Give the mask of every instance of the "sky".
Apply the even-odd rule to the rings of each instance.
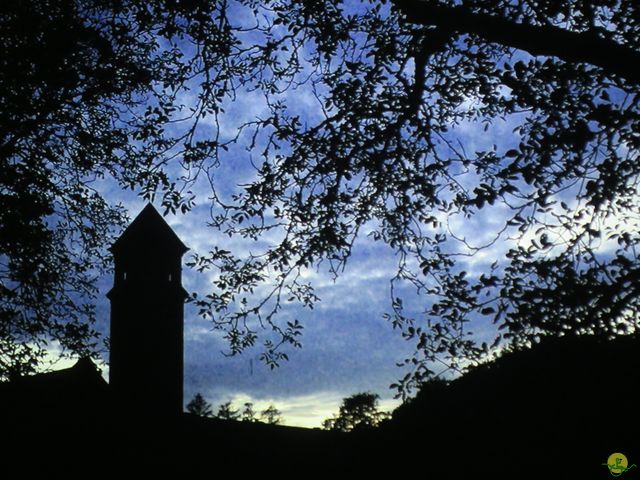
[[[239,409],[246,402],[254,402],[256,412],[274,404],[282,413],[284,424],[308,427],[320,427],[323,420],[337,413],[342,399],[355,393],[368,391],[379,394],[381,410],[391,410],[399,404],[389,386],[405,374],[396,364],[413,353],[413,344],[404,340],[382,316],[390,310],[389,282],[396,270],[396,259],[393,250],[362,237],[358,242],[346,271],[336,281],[325,271],[312,269],[305,273],[321,300],[312,311],[292,303],[285,305],[279,316],[280,323],[297,318],[303,325],[302,348],[285,350],[290,359],[272,371],[260,361],[261,345],[230,358],[222,332],[214,331],[210,323],[198,316],[193,305],[185,304],[184,355],[184,394],[185,404],[197,393],[201,393],[216,411],[218,405],[230,401]],[[210,187],[206,181],[199,181],[191,187],[196,195],[196,207],[186,214],[169,215],[165,219],[190,250],[183,258],[183,266],[192,253],[205,254],[215,246],[240,254],[256,247],[249,242],[227,236],[205,226],[210,214]],[[215,173],[218,192],[228,195],[237,192],[240,184],[256,177],[252,162],[259,161],[259,146],[252,152],[246,152],[241,138],[240,145],[225,152]],[[235,136],[239,124],[268,116],[268,108],[262,96],[255,92],[239,91],[235,100],[227,103],[219,124],[221,141]],[[116,185],[107,181],[98,187],[109,202],[121,202],[133,219],[146,203],[133,192],[122,190]],[[311,122],[322,117],[320,107],[309,89],[300,88],[287,94],[303,118]],[[184,266],[182,282],[188,292],[209,293],[214,272],[199,273]],[[98,301],[99,329],[108,335],[109,305],[105,295],[112,285],[111,278],[101,278]],[[210,116],[202,120],[199,134],[204,138],[215,133],[217,125]],[[195,89],[183,93],[182,101],[187,105],[196,102]],[[260,244],[266,245],[277,240],[263,236]],[[422,306],[416,302],[415,314]]]
[[[321,299],[312,311],[296,304],[286,304],[279,315],[279,321],[298,319],[304,326],[301,349],[287,349],[289,360],[272,371],[259,360],[260,346],[230,358],[222,332],[214,331],[210,323],[199,316],[193,304],[185,304],[184,357],[184,398],[186,404],[196,393],[200,393],[216,408],[229,400],[239,409],[246,402],[253,402],[258,412],[273,404],[283,413],[283,424],[319,428],[324,420],[337,412],[342,399],[355,393],[368,391],[380,395],[382,410],[391,410],[400,403],[390,385],[406,374],[397,364],[414,353],[414,343],[406,341],[382,314],[391,312],[390,281],[397,269],[397,258],[393,249],[362,234],[356,242],[345,271],[336,280],[324,269],[311,269],[304,273]],[[240,254],[256,247],[251,242],[227,236],[205,225],[210,216],[209,185],[200,180],[192,188],[196,196],[196,206],[186,214],[170,214],[164,218],[190,250],[183,258],[183,285],[188,292],[209,293],[214,272],[200,273],[184,266],[193,253],[205,254],[215,246]],[[255,175],[253,152],[231,147],[215,174],[220,190],[230,194]],[[132,220],[147,203],[133,192],[122,190],[116,183],[107,180],[96,186],[109,202],[123,204]],[[264,105],[256,94],[245,94],[227,106],[227,119],[237,124],[264,115]],[[451,226],[459,236],[482,241],[481,231],[488,235],[491,216],[474,220],[452,219]],[[482,129],[482,125],[469,124],[460,127],[458,134],[469,148],[489,148],[492,140]],[[98,309],[98,330],[108,336],[109,303],[105,296],[112,285],[112,278],[105,276],[99,280]],[[405,291],[405,313],[419,317],[424,307],[424,299]],[[490,262],[488,257],[480,255],[466,261],[466,270],[479,275]],[[311,118],[318,113],[312,110],[318,107],[308,93],[298,92],[302,97],[298,104],[304,106]],[[495,124],[495,135],[507,135],[511,128],[506,122]],[[222,123],[222,134],[228,136],[236,134],[231,125]],[[259,242],[265,245],[277,240],[264,235]],[[486,327],[479,326],[478,335]]]
[[[392,410],[400,403],[390,385],[404,375],[405,371],[396,364],[413,354],[414,342],[406,342],[382,314],[391,311],[389,282],[396,272],[397,260],[395,253],[385,245],[362,234],[356,243],[345,272],[335,279],[323,269],[311,269],[305,273],[321,299],[312,311],[294,303],[285,305],[279,317],[281,321],[297,318],[303,324],[302,349],[288,349],[289,361],[272,371],[259,360],[260,350],[259,346],[236,356],[227,356],[228,349],[221,332],[213,330],[209,322],[199,317],[193,304],[185,304],[184,352],[184,394],[185,404],[198,392],[212,404],[215,411],[220,404],[231,401],[237,409],[247,402],[252,402],[258,412],[273,404],[281,411],[286,425],[320,428],[323,420],[337,413],[342,399],[355,393],[368,391],[379,394],[381,410]],[[170,214],[164,218],[190,250],[183,258],[183,285],[188,292],[207,293],[211,289],[210,281],[215,272],[201,273],[184,266],[192,253],[204,254],[214,246],[240,253],[250,248],[245,240],[229,237],[206,226],[209,214],[206,185],[195,185],[196,207],[186,214]],[[217,176],[223,178],[229,190],[255,174],[247,156],[231,151],[227,163],[223,162]],[[132,220],[147,203],[133,192],[124,191],[116,184],[107,182],[99,187],[109,201],[123,204]],[[109,303],[105,296],[112,285],[112,278],[105,276],[99,280],[98,309],[98,330],[108,336]],[[469,222],[453,219],[452,224],[459,236],[483,240],[478,234],[481,223],[486,233],[490,218]],[[251,116],[259,114],[251,108],[256,102],[239,100],[230,110],[235,115]],[[479,275],[490,260],[481,255],[466,262],[468,271]],[[404,305],[407,313],[418,316],[424,307],[423,299],[415,297]],[[459,133],[476,146],[486,140],[486,134],[475,139],[475,127],[467,126]],[[107,366],[103,365],[104,376],[108,376]],[[261,238],[261,242],[269,242],[269,238]],[[482,326],[477,333],[482,335]]]
[[[229,357],[223,333],[214,330],[209,322],[199,317],[193,305],[185,304],[184,355],[184,398],[186,403],[198,392],[212,404],[215,411],[220,404],[231,401],[238,409],[246,402],[253,402],[257,412],[272,404],[281,411],[286,425],[320,427],[323,420],[337,412],[342,399],[355,393],[369,391],[380,395],[382,410],[390,410],[399,404],[389,386],[406,372],[396,364],[414,353],[414,344],[403,339],[382,314],[391,311],[389,282],[396,272],[398,260],[393,250],[362,234],[356,243],[345,272],[335,279],[324,269],[311,269],[304,273],[321,299],[312,311],[294,303],[285,305],[279,316],[280,323],[297,318],[303,325],[302,348],[286,350],[290,360],[272,371],[259,360],[260,347],[252,348],[237,356]],[[196,195],[196,207],[184,214],[168,215],[165,219],[190,250],[183,259],[183,266],[194,252],[203,255],[216,246],[240,255],[257,246],[249,241],[230,237],[205,226],[210,217],[210,186],[202,178],[191,187]],[[506,150],[518,144],[518,137],[512,130],[520,121],[516,116],[495,121],[487,132],[481,123],[462,123],[451,130],[451,135],[469,152],[488,150],[496,143]],[[260,144],[254,151],[245,151],[246,138],[240,138],[239,145],[224,153],[215,174],[217,192],[229,196],[256,176],[252,162],[259,161]],[[225,104],[225,113],[219,118],[221,141],[235,137],[238,125],[269,116],[265,100],[255,92],[239,91],[236,99]],[[447,221],[452,233],[476,246],[485,244],[504,223],[505,213],[498,204],[469,219],[454,216]],[[115,182],[105,179],[95,186],[110,204],[122,203],[132,220],[147,203],[133,192],[122,190]],[[311,91],[302,87],[287,93],[289,101],[303,118],[311,123],[322,118],[322,111]],[[499,243],[475,256],[462,260],[462,266],[470,276],[480,276],[493,260],[509,247],[509,243]],[[215,272],[200,273],[185,266],[182,281],[186,290],[204,295],[210,291]],[[99,293],[97,298],[98,330],[108,336],[109,303],[105,295],[112,286],[112,278],[105,276],[98,280]],[[405,304],[406,315],[418,317],[425,306],[425,299],[409,295]],[[202,138],[216,134],[217,124],[210,118],[204,118],[199,133]],[[473,327],[479,339],[492,339],[493,326],[479,324]],[[195,91],[183,93],[182,101],[187,105],[196,103]],[[276,237],[264,235],[258,243],[263,247],[277,241]],[[107,365],[102,373],[107,377]]]
[[[321,300],[312,311],[297,305],[286,305],[281,314],[281,320],[296,318],[304,325],[301,349],[288,349],[289,360],[272,371],[259,360],[260,347],[250,349],[239,355],[231,357],[221,332],[213,330],[209,322],[199,317],[193,304],[185,304],[184,351],[184,403],[200,392],[215,408],[228,400],[238,408],[246,402],[253,402],[258,411],[272,404],[282,411],[285,425],[320,427],[322,421],[337,412],[342,399],[354,393],[370,391],[381,395],[381,409],[390,410],[399,404],[389,386],[401,376],[402,371],[396,364],[412,353],[412,344],[405,341],[381,315],[389,309],[389,279],[393,276],[395,263],[393,252],[380,245],[362,240],[346,273],[334,282],[329,275],[314,271],[309,274]],[[187,260],[191,252],[205,253],[210,244],[230,249],[234,249],[234,240],[205,228],[206,204],[185,215],[171,215],[165,218],[184,243],[191,249],[182,260]],[[98,301],[98,329],[108,335],[109,303],[105,296],[113,281],[105,277],[100,279]],[[206,275],[184,267],[182,282],[187,291],[207,292],[210,286]],[[124,203],[132,218],[146,205],[141,199],[130,198]]]
[[[253,402],[257,412],[272,404],[281,411],[284,425],[320,427],[323,420],[337,413],[342,399],[355,393],[368,391],[380,395],[381,410],[392,410],[400,403],[390,385],[406,373],[397,363],[413,354],[415,343],[406,341],[382,314],[391,311],[390,280],[397,271],[397,257],[392,249],[361,234],[345,271],[336,280],[324,269],[311,269],[304,273],[321,299],[312,311],[296,304],[286,304],[279,315],[280,322],[297,318],[304,326],[301,349],[287,349],[289,360],[272,371],[260,361],[260,346],[230,358],[222,332],[214,330],[209,322],[199,317],[193,304],[185,304],[184,353],[184,396],[185,404],[197,393],[202,394],[216,411],[218,406],[229,401],[238,409],[246,402]],[[214,272],[200,273],[184,266],[193,253],[205,254],[215,246],[240,254],[256,247],[246,240],[231,238],[205,225],[210,218],[210,186],[202,179],[191,187],[196,195],[196,206],[187,213],[169,214],[164,218],[190,250],[183,258],[183,285],[188,292],[209,293]],[[226,154],[215,174],[219,190],[229,195],[255,176],[254,153],[232,147]],[[220,129],[223,136],[236,135],[233,126],[266,115],[264,102],[255,93],[244,93],[229,105]],[[507,137],[513,126],[505,121],[493,124],[493,135],[488,135],[480,124],[462,124],[455,133],[468,149],[489,149],[496,136]],[[498,229],[500,216],[490,214],[470,220],[452,218],[449,225],[456,234],[481,244],[491,233],[491,225]],[[94,185],[111,204],[121,203],[132,220],[147,203],[134,192],[121,189],[116,183],[107,179]],[[99,278],[97,303],[98,331],[108,337],[109,303],[105,295],[112,286],[112,277]],[[479,275],[492,261],[493,255],[478,255],[463,262],[471,275]],[[311,118],[318,115],[316,102],[308,92],[298,91],[297,105]],[[424,308],[424,299],[407,292],[405,296],[405,313],[417,317]],[[480,325],[476,329],[479,336],[487,329],[487,339],[493,332],[492,327]],[[259,242],[264,246],[277,240],[264,235]],[[103,375],[108,378],[107,353],[103,357]]]

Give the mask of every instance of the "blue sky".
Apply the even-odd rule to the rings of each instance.
[[[391,310],[389,282],[396,272],[398,259],[392,249],[361,234],[345,271],[336,280],[323,268],[308,270],[305,274],[321,300],[312,311],[295,304],[286,305],[278,316],[281,321],[299,319],[303,325],[302,349],[288,349],[289,361],[272,371],[259,361],[260,348],[251,349],[238,356],[230,357],[224,354],[227,348],[221,332],[214,331],[210,323],[198,316],[194,305],[185,305],[185,403],[199,391],[215,406],[230,401],[239,406],[246,401],[253,401],[260,410],[272,403],[281,410],[286,424],[313,427],[321,426],[322,420],[336,413],[343,398],[357,392],[368,391],[380,394],[382,408],[389,409],[399,405],[389,385],[405,374],[396,364],[412,354],[414,343],[405,341],[382,315]],[[184,264],[192,253],[205,254],[216,245],[239,255],[276,241],[277,237],[262,236],[258,243],[227,236],[206,226],[210,211],[210,187],[202,177],[192,188],[196,196],[196,208],[185,214],[167,215],[166,220],[190,249],[184,257]],[[253,152],[247,152],[241,145],[229,149],[215,173],[216,187],[227,196],[256,175],[251,162],[258,160]],[[229,105],[220,130],[224,139],[236,134],[234,125],[265,115],[265,102],[256,94],[246,93]],[[124,191],[114,183],[105,181],[97,186],[108,201],[123,204],[132,219],[146,204],[131,191]],[[492,222],[490,214],[488,218],[469,220],[452,218],[451,226],[459,236],[481,240],[480,231],[489,236]],[[474,149],[489,148],[492,141],[480,125],[469,124],[461,126],[458,134],[468,147]],[[206,295],[215,272],[200,273],[185,267],[183,271],[183,284],[187,291]],[[108,336],[109,303],[104,294],[111,288],[112,278],[104,277],[99,281],[98,311],[99,329]],[[406,313],[419,317],[425,301],[408,290],[404,292]],[[298,91],[298,108],[306,109],[309,117],[315,117],[317,105],[308,92]],[[466,269],[478,275],[491,261],[480,255],[467,262]],[[496,135],[507,135],[511,129],[506,123],[496,125]],[[210,128],[213,135],[214,125],[205,119],[202,135]]]
[[[395,364],[413,353],[413,345],[402,338],[381,315],[390,310],[389,281],[397,270],[394,251],[363,236],[358,242],[346,272],[335,281],[324,269],[310,270],[305,273],[321,300],[312,311],[293,304],[286,305],[279,315],[279,322],[298,318],[304,326],[301,349],[287,349],[289,360],[273,371],[260,362],[260,345],[233,358],[224,354],[228,349],[221,332],[214,331],[210,323],[198,316],[195,306],[185,305],[184,392],[185,403],[199,391],[215,407],[230,400],[238,407],[251,400],[259,411],[272,404],[282,411],[285,424],[319,428],[323,419],[337,412],[342,399],[357,392],[370,391],[380,394],[382,408],[390,409],[399,404],[388,386],[404,374]],[[169,215],[165,219],[190,249],[182,260],[184,265],[192,253],[205,254],[215,246],[228,250],[237,256],[277,242],[277,236],[262,236],[258,244],[225,235],[205,226],[210,217],[210,185],[202,176],[190,188],[196,195],[196,207],[186,214]],[[206,139],[219,133],[222,142],[235,136],[240,124],[269,116],[268,106],[260,93],[239,90],[236,99],[225,104],[225,111],[217,124],[211,116],[200,121],[199,136]],[[246,151],[247,135],[221,157],[221,164],[214,172],[217,192],[228,197],[256,176],[252,163],[260,163],[260,144],[251,152]],[[108,179],[94,185],[110,203],[121,203],[133,219],[144,206],[146,202]],[[316,121],[323,116],[320,107],[309,89],[301,88],[287,93],[287,98],[307,121]],[[183,283],[188,292],[209,293],[214,272],[199,273],[184,266]],[[112,284],[111,277],[100,278],[97,303],[99,331],[108,336],[109,303],[105,296]],[[183,92],[180,101],[187,105],[195,104],[196,84],[191,91]],[[169,170],[176,178],[183,173],[177,165],[169,165]],[[416,302],[416,315],[421,306]],[[173,126],[179,133],[179,123]]]
[[[259,411],[272,404],[283,412],[284,424],[318,428],[324,419],[337,412],[342,398],[358,392],[370,391],[381,395],[383,409],[392,409],[399,403],[389,385],[405,374],[396,364],[414,353],[414,344],[403,339],[382,316],[391,310],[389,282],[397,270],[397,257],[391,249],[361,234],[344,273],[334,280],[324,268],[308,270],[305,274],[321,300],[312,311],[295,304],[286,305],[278,316],[281,322],[298,318],[303,325],[302,349],[288,349],[289,360],[273,371],[259,361],[260,347],[250,349],[235,357],[226,356],[227,347],[221,332],[213,330],[210,323],[198,316],[193,305],[185,305],[185,373],[184,396],[186,402],[200,392],[215,407],[230,400],[238,407],[251,400]],[[258,242],[229,237],[205,226],[210,217],[210,187],[203,177],[191,187],[196,195],[196,207],[188,213],[166,216],[167,221],[191,251],[184,256],[184,264],[192,253],[205,254],[215,246],[228,250],[239,255],[277,242],[277,234],[262,236]],[[460,142],[468,152],[491,149],[494,143],[505,149],[519,141],[513,131],[517,118],[495,121],[486,133],[481,123],[464,123],[451,129],[450,134]],[[493,237],[505,222],[506,208],[498,203],[470,219],[461,216],[441,219],[457,237],[466,239],[472,246],[481,246]],[[216,189],[224,195],[229,195],[256,176],[253,163],[259,162],[259,154],[246,151],[241,143],[226,152],[215,172]],[[220,133],[223,139],[235,136],[237,125],[266,115],[264,100],[254,93],[240,93],[235,101],[227,105],[227,112],[221,119]],[[110,203],[122,203],[133,219],[146,203],[133,192],[123,190],[113,182],[104,179],[97,187]],[[468,258],[461,257],[461,266],[472,276],[479,276],[514,243],[499,242],[490,248]],[[183,284],[188,292],[209,293],[214,272],[200,273],[185,267],[183,271]],[[109,305],[105,295],[113,283],[110,277],[99,280],[98,311],[98,329],[108,336]],[[318,105],[308,92],[301,89],[288,95],[296,96],[296,104],[310,119],[318,116]],[[407,288],[403,293],[406,314],[418,318],[428,299],[414,295]],[[492,341],[494,329],[491,325],[475,324],[474,331],[482,340]],[[215,124],[206,118],[200,135],[214,134]],[[470,174],[463,179],[473,187],[474,176]],[[454,241],[452,247],[464,251],[464,245]],[[175,176],[181,172],[177,167],[171,167]]]
[[[383,408],[391,408],[397,405],[389,386],[403,371],[395,365],[412,352],[412,345],[401,338],[381,315],[389,309],[389,279],[393,276],[395,261],[393,253],[384,246],[362,240],[347,271],[335,281],[321,271],[308,272],[321,299],[312,311],[293,304],[285,306],[280,315],[281,320],[297,318],[305,325],[301,349],[287,350],[290,360],[272,371],[259,360],[260,349],[256,347],[234,357],[226,356],[227,346],[221,333],[212,329],[210,323],[198,316],[195,307],[189,304],[185,305],[185,383],[184,388],[185,402],[199,391],[215,406],[227,401],[240,405],[251,400],[260,410],[272,403],[282,411],[287,424],[315,427],[337,410],[342,398],[361,391],[371,391],[381,395]],[[232,249],[235,241],[205,228],[206,204],[185,215],[168,216],[166,220],[190,249],[201,253],[212,244]],[[98,329],[108,335],[109,303],[105,296],[111,285],[111,278],[102,278],[99,284],[98,311]],[[206,292],[210,288],[207,275],[188,268],[183,269],[183,284],[188,291]],[[123,202],[134,217],[145,204],[142,200],[131,198]],[[115,187],[109,194],[117,195]]]
[[[210,323],[198,316],[194,305],[185,305],[184,384],[185,403],[199,392],[215,407],[229,400],[239,407],[246,401],[252,401],[259,411],[272,403],[283,412],[284,424],[319,428],[323,419],[337,412],[342,399],[357,392],[370,391],[380,395],[382,408],[391,409],[399,404],[389,386],[405,374],[396,364],[411,355],[414,350],[414,343],[405,341],[382,315],[391,311],[389,282],[397,270],[397,258],[392,249],[362,234],[356,243],[345,272],[335,280],[324,268],[308,270],[305,275],[321,299],[312,311],[295,304],[285,305],[279,316],[280,321],[299,319],[304,327],[301,349],[288,349],[289,360],[273,371],[260,362],[260,346],[233,357],[226,356],[227,347],[221,332],[213,330]],[[196,208],[185,214],[168,215],[165,219],[190,249],[183,259],[185,264],[192,253],[205,254],[215,246],[232,251],[236,256],[277,242],[277,236],[262,236],[258,243],[230,237],[205,226],[210,217],[210,187],[203,177],[191,186],[196,196]],[[252,163],[259,161],[259,155],[245,150],[241,143],[227,151],[215,173],[216,189],[228,196],[256,175]],[[226,114],[221,118],[220,131],[222,139],[235,136],[237,125],[267,115],[265,102],[258,94],[245,92],[226,106]],[[503,218],[497,205],[474,219],[450,218],[450,228],[459,236],[480,244],[502,225]],[[496,123],[487,135],[480,124],[464,124],[451,131],[470,151],[489,149],[499,138],[502,143],[511,135],[512,125],[505,121]],[[123,204],[132,220],[147,203],[133,192],[123,190],[114,182],[105,180],[95,185],[109,202]],[[214,272],[201,273],[185,267],[183,271],[183,284],[188,292],[209,293]],[[99,279],[98,312],[98,330],[108,336],[109,303],[105,296],[113,283],[109,276]],[[464,266],[471,275],[481,274],[506,245],[497,245],[492,250],[464,261]],[[319,118],[317,102],[308,91],[300,89],[289,94],[307,118]],[[426,301],[407,289],[403,293],[406,314],[419,317]],[[204,136],[215,134],[215,123],[205,118],[200,134]],[[478,336],[489,338],[494,329],[484,325],[476,325]],[[181,173],[178,167],[169,167],[176,176]],[[187,104],[192,100],[187,93],[183,99]]]
[[[382,316],[391,310],[389,282],[396,272],[398,259],[392,250],[362,234],[344,273],[335,281],[324,268],[307,270],[305,275],[321,299],[312,311],[295,304],[287,304],[279,314],[279,321],[298,319],[303,325],[302,349],[288,350],[290,361],[271,371],[259,361],[260,348],[250,349],[238,356],[228,357],[223,353],[227,348],[221,332],[213,330],[211,324],[199,317],[193,305],[185,305],[185,402],[199,391],[214,407],[230,400],[238,406],[247,401],[253,401],[258,411],[272,404],[283,411],[285,424],[316,427],[326,418],[337,411],[342,398],[358,392],[370,391],[381,395],[383,408],[389,409],[398,404],[388,386],[405,374],[396,364],[413,353],[414,343],[405,341]],[[185,214],[170,215],[165,218],[190,250],[185,256],[186,263],[191,253],[205,254],[216,246],[240,256],[256,249],[263,249],[277,241],[277,234],[261,236],[259,243],[230,237],[206,227],[210,212],[210,187],[205,178],[201,177],[190,187],[196,195],[196,208]],[[216,122],[210,117],[202,119],[198,136],[209,139],[218,133],[223,141],[235,137],[239,124],[270,116],[266,102],[259,93],[239,90],[235,99],[225,103],[225,113]],[[469,153],[492,149],[496,143],[502,152],[517,145],[519,138],[513,129],[522,119],[516,115],[494,122],[486,132],[481,123],[465,122],[451,129],[449,135],[454,145],[461,145]],[[245,149],[248,132],[224,154],[214,176],[217,192],[227,197],[256,176],[252,163],[260,164],[260,142],[252,152]],[[459,216],[440,219],[457,238],[463,238],[472,246],[479,247],[492,239],[503,226],[508,210],[498,202],[470,219]],[[313,122],[323,118],[322,110],[308,85],[286,92],[286,101],[293,106],[289,113],[300,114],[304,121]],[[514,243],[504,240],[472,257],[461,257],[461,266],[472,276],[479,276]],[[112,181],[105,180],[96,186],[110,203],[122,203],[133,219],[146,203],[133,192],[123,190]],[[215,272],[200,273],[184,267],[183,284],[188,292],[209,293]],[[99,280],[98,329],[108,335],[109,304],[104,294],[111,288],[111,278],[105,277]],[[417,297],[407,288],[403,293],[407,315],[419,317],[428,299]],[[492,340],[494,330],[491,325],[475,324],[474,331],[481,340]],[[195,104],[195,90],[182,93],[182,100],[186,105]],[[472,189],[478,177],[472,173],[458,179]],[[178,166],[169,165],[169,171],[176,178],[182,173]],[[451,247],[465,252],[464,244],[453,242]],[[531,234],[519,240],[521,244],[531,241]],[[466,99],[461,108],[473,104],[474,99]],[[565,195],[569,203],[572,192],[567,191]],[[638,231],[635,224],[629,230]]]
[[[286,424],[318,428],[324,419],[336,413],[343,398],[357,392],[368,391],[380,394],[383,409],[392,409],[399,403],[389,385],[405,374],[396,364],[413,353],[413,343],[405,341],[382,316],[391,310],[389,282],[397,270],[396,254],[386,246],[364,235],[355,244],[353,254],[344,273],[335,280],[323,268],[306,271],[306,276],[313,284],[321,300],[312,311],[295,304],[287,304],[279,315],[281,320],[299,319],[304,326],[301,349],[288,349],[289,360],[273,371],[259,361],[259,346],[233,358],[226,355],[227,347],[221,332],[214,331],[210,323],[198,316],[195,307],[189,304],[185,305],[185,376],[184,393],[186,402],[199,392],[215,407],[230,400],[238,407],[247,401],[253,402],[259,411],[272,403],[282,411]],[[226,236],[205,226],[209,216],[208,186],[198,183],[195,189],[197,194],[196,207],[186,214],[168,215],[165,219],[189,248],[183,263],[194,253],[204,254],[215,245],[239,254],[251,248],[251,242]],[[255,174],[247,156],[232,150],[215,175],[229,192]],[[106,182],[99,187],[109,201],[122,203],[133,219],[146,203],[133,192],[121,190],[117,185]],[[490,218],[470,220],[452,219],[457,234],[478,241],[482,239],[478,232],[489,233]],[[200,273],[185,267],[183,271],[183,284],[187,290],[206,294],[210,288],[210,278],[215,272]],[[99,281],[98,311],[99,329],[108,336],[109,303],[105,296],[112,283],[111,277],[104,277]],[[407,313],[418,316],[424,307],[424,299],[405,291]],[[481,255],[465,263],[470,273],[479,275],[493,257]],[[249,117],[256,112],[240,99],[230,110],[236,117],[241,113]],[[465,126],[460,137],[477,144],[487,141],[485,137],[474,138],[474,126]],[[269,237],[260,239],[263,245],[269,243]]]

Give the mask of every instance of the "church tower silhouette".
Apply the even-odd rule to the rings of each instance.
[[[115,264],[114,285],[107,295],[111,302],[109,379],[112,390],[118,403],[128,410],[140,409],[158,415],[177,415],[183,411],[183,308],[187,294],[181,283],[181,258],[188,249],[150,203],[141,212],[111,247]]]

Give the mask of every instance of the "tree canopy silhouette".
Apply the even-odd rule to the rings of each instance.
[[[233,408],[231,402],[225,402],[219,406],[218,410],[215,416],[217,418],[227,420],[240,420],[240,414],[238,410]]]
[[[261,411],[260,417],[262,422],[272,425],[276,425],[282,423],[282,412],[273,405],[269,405],[266,409]]]
[[[205,398],[198,392],[193,398],[187,405],[187,411],[195,415],[203,417],[211,417],[212,413],[211,404],[205,400]]]
[[[241,421],[246,422],[257,422],[258,420],[256,413],[254,409],[254,404],[251,402],[244,402],[244,407],[241,413]]]
[[[213,21],[199,27],[196,22],[170,24],[181,7],[158,2],[27,0],[0,4],[0,235],[0,377],[34,371],[51,342],[56,340],[64,353],[94,353],[96,333],[91,327],[94,320],[95,279],[110,266],[106,251],[117,228],[125,225],[125,210],[104,200],[100,184],[104,178],[115,180],[122,188],[137,188],[147,199],[161,193],[164,208],[188,208],[190,194],[179,195],[163,170],[172,153],[186,150],[180,147],[189,141],[188,133],[171,136],[163,128],[176,108],[176,93],[196,67],[183,60],[173,42],[160,49],[161,40],[189,29],[191,37],[209,38],[213,43],[220,33]],[[215,5],[203,3],[199,11],[185,14],[215,18]],[[195,157],[204,158],[196,153],[207,146],[189,149]],[[211,48],[207,58],[213,59],[215,52]]]
[[[367,429],[379,426],[385,420],[389,418],[389,413],[378,411],[379,395],[368,392],[358,393],[344,399],[340,408],[339,413],[331,418],[327,419],[323,422],[323,427],[328,430],[334,430],[346,432],[357,430]]]
[[[107,176],[149,198],[159,194],[166,210],[191,208],[190,184],[205,175],[213,187],[211,225],[229,234],[256,240],[271,231],[281,232],[278,243],[244,258],[214,247],[192,261],[196,269],[218,268],[211,294],[192,297],[203,315],[226,332],[232,354],[240,352],[260,339],[254,320],[277,336],[265,335],[263,360],[273,366],[287,357],[281,345],[300,346],[301,323],[278,320],[281,298],[312,306],[317,299],[311,285],[301,279],[304,270],[324,262],[335,276],[345,267],[355,241],[364,232],[398,252],[398,271],[392,282],[391,321],[417,349],[408,363],[414,370],[396,385],[404,392],[431,374],[434,360],[455,366],[461,358],[474,359],[490,349],[469,337],[471,320],[491,319],[511,343],[524,344],[543,335],[594,334],[610,337],[636,330],[638,318],[638,143],[638,6],[636,1],[436,0],[301,1],[194,0],[178,4],[160,1],[48,2],[10,2],[2,7],[1,211],[2,367],[7,369],[11,359],[36,356],[42,338],[57,338],[69,349],[84,348],[92,331],[80,318],[92,310],[77,298],[91,298],[93,274],[104,266],[103,249],[110,224],[122,225],[122,211],[106,204],[91,179]],[[228,149],[241,144],[252,152],[257,175],[234,194],[225,195],[215,174]],[[237,134],[225,137],[218,125],[229,102],[245,91],[264,95],[269,114],[238,126]],[[411,283],[425,297],[425,319],[408,317],[394,287],[403,282]],[[461,133],[484,130],[494,144],[478,148]],[[464,238],[455,227],[462,222],[483,225],[477,239]],[[482,274],[466,274],[465,259],[477,255],[487,264]],[[300,94],[315,100],[317,109],[301,108]],[[265,283],[271,286],[265,299],[250,294]],[[185,107],[185,91],[195,100]]]
[[[251,402],[244,403],[242,412],[234,408],[233,407],[231,402],[227,402],[220,405],[215,416],[217,418],[227,420],[241,420],[247,422],[256,422],[260,421],[268,424],[275,425],[282,423],[282,413],[274,405],[270,405],[265,409],[261,411],[259,417],[258,416],[254,408],[254,404]]]
[[[372,238],[385,243],[398,253],[398,273],[392,280],[392,324],[416,345],[415,355],[406,362],[414,370],[395,385],[403,393],[431,374],[434,360],[456,367],[459,359],[479,358],[492,346],[473,342],[469,322],[486,318],[503,331],[494,338],[522,345],[545,335],[596,334],[609,337],[634,331],[637,326],[637,221],[638,82],[632,66],[638,58],[637,5],[629,1],[510,2],[493,0],[453,2],[429,1],[367,2],[357,9],[344,2],[279,2],[262,27],[268,32],[263,51],[259,88],[270,98],[271,115],[242,126],[253,133],[253,146],[263,137],[262,163],[257,167],[258,176],[212,220],[227,232],[253,238],[278,227],[284,231],[281,243],[246,260],[216,249],[194,262],[199,269],[215,265],[223,271],[210,298],[198,300],[204,312],[224,311],[216,320],[229,326],[233,345],[238,351],[255,341],[255,332],[247,327],[246,317],[257,316],[281,334],[282,342],[297,345],[298,324],[273,324],[281,295],[313,302],[310,286],[300,282],[300,271],[324,261],[336,276],[346,264],[356,238],[366,229]],[[231,299],[269,279],[262,274],[269,265],[277,274],[270,303],[244,304],[242,310],[226,311]],[[393,286],[406,281],[425,295],[425,319],[407,317]],[[286,89],[304,82],[312,91],[322,115],[313,119],[298,112]],[[460,134],[471,127],[492,137],[495,144],[478,150]],[[477,242],[460,235],[454,225],[473,221],[484,229]],[[465,258],[485,256],[483,274],[468,275],[464,268]],[[267,343],[267,362],[280,360],[273,344]],[[507,125],[512,134],[499,133]]]

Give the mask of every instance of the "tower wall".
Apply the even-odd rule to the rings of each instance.
[[[187,249],[158,213],[149,204],[112,247],[115,265],[114,286],[108,295],[111,302],[110,367],[110,384],[118,402],[127,410],[140,410],[163,415],[179,414],[183,407],[183,307],[186,294],[181,283],[181,257]]]

